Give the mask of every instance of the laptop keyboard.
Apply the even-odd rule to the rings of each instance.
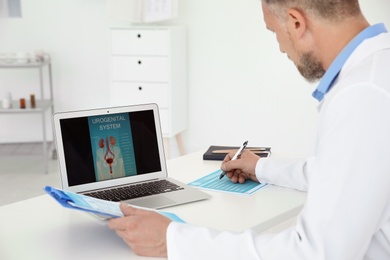
[[[126,186],[123,186],[106,190],[90,192],[83,195],[85,195],[105,200],[112,201],[121,201],[136,198],[157,194],[171,192],[184,189],[184,188],[166,180],[158,180],[144,183],[134,184]]]

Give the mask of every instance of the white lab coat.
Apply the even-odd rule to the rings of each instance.
[[[169,260],[214,259],[234,260],[267,259],[349,260],[368,259],[382,260],[390,258],[390,34],[386,33],[367,40],[360,45],[349,58],[342,69],[333,87],[319,106],[319,123],[317,137],[312,156],[305,160],[271,158],[259,160],[256,169],[257,176],[260,181],[307,191],[307,200],[295,226],[278,234],[261,235],[248,231],[239,234],[212,230],[193,226],[186,224],[171,223],[168,228],[167,236],[168,246],[168,256]]]

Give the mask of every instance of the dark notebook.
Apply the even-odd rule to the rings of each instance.
[[[213,145],[209,147],[209,148],[203,155],[203,160],[220,160],[222,161],[229,152],[228,150],[237,150],[240,148],[237,146],[215,146]],[[271,148],[269,147],[246,147],[245,150],[250,150],[256,154],[261,157],[269,157],[271,154]]]

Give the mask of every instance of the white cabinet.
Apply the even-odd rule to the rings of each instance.
[[[110,104],[113,106],[147,103],[157,103],[159,107],[163,134],[165,138],[177,137],[179,142],[179,149],[183,149],[180,139],[180,133],[186,129],[187,125],[187,39],[185,27],[180,26],[164,27],[144,27],[112,28],[110,32],[111,49],[110,50]]]

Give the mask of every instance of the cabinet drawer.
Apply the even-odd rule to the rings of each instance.
[[[160,108],[168,108],[168,98],[169,94],[168,89],[168,84],[139,83],[115,82],[112,86],[110,96],[111,94],[111,103],[115,105],[127,105],[131,104],[152,103],[157,103]]]
[[[167,82],[169,78],[169,67],[168,58],[164,57],[135,57],[112,57],[112,74],[113,80],[141,81],[156,82]]]
[[[111,53],[115,55],[117,54],[119,55],[123,54],[128,55],[168,55],[169,38],[169,34],[168,30],[158,30],[136,29],[112,29],[111,32]]]

